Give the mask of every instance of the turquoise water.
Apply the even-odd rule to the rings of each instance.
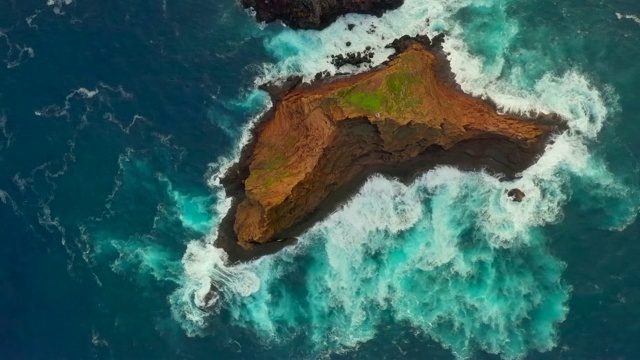
[[[233,1],[100,2],[78,0],[0,3],[0,139],[0,221],[4,229],[0,249],[0,357],[10,359],[148,359],[253,358],[576,358],[638,358],[638,275],[639,147],[634,139],[639,131],[640,7],[634,2],[473,0],[407,0],[404,6],[379,18],[350,14],[323,31],[294,31],[278,25],[259,25]],[[372,46],[379,64],[391,53],[383,46],[401,35],[446,33],[445,44],[456,78],[466,92],[494,100],[501,112],[557,112],[566,118],[570,129],[555,138],[537,162],[518,179],[507,183],[481,172],[467,173],[448,167],[435,168],[408,185],[376,175],[343,208],[304,234],[296,245],[256,261],[232,265],[214,244],[218,224],[230,204],[217,180],[247,140],[249,127],[269,105],[269,98],[255,86],[263,81],[278,81],[295,74],[311,79],[318,71],[331,70],[330,54]],[[509,202],[504,193],[515,186],[528,194],[522,203]],[[220,290],[212,300],[206,297],[212,283]]]

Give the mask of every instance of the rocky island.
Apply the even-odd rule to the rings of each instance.
[[[402,5],[404,0],[241,0],[241,4],[246,8],[250,8],[254,10],[256,15],[256,20],[262,22],[272,22],[278,20],[295,29],[321,29],[326,27],[334,21],[340,16],[350,13],[357,13],[381,16],[385,11],[397,8]]]
[[[532,164],[543,149],[550,135],[561,126],[556,116],[539,116],[534,119],[498,114],[491,104],[463,93],[455,83],[440,45],[441,37],[432,42],[426,37],[400,39],[394,42],[396,53],[384,64],[367,72],[356,75],[324,78],[307,85],[295,80],[280,88],[270,87],[274,106],[255,127],[253,140],[244,150],[238,163],[230,169],[224,181],[228,193],[234,197],[234,202],[220,230],[218,244],[226,249],[232,257],[238,257],[237,243],[246,251],[274,241],[293,238],[330,213],[357,191],[369,175],[376,173],[386,174],[407,181],[438,164],[448,164],[471,170],[483,169],[511,178]]]

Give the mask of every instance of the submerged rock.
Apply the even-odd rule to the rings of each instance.
[[[275,106],[255,128],[253,142],[245,148],[239,162],[223,181],[229,193],[234,195],[234,202],[220,230],[221,243],[229,244],[231,239],[246,249],[276,240],[293,238],[333,211],[356,191],[370,174],[376,172],[392,175],[406,181],[436,165],[449,164],[465,169],[483,169],[511,177],[531,165],[542,150],[550,134],[558,128],[558,123],[546,117],[527,119],[516,116],[498,115],[492,105],[461,92],[452,78],[447,62],[438,45],[442,39],[433,44],[428,38],[406,39],[393,44],[399,52],[384,65],[366,73],[345,77],[324,78],[306,85],[292,79],[283,89],[270,88]]]
[[[212,308],[217,304],[220,297],[220,291],[218,287],[213,283],[211,283],[210,289],[205,295],[200,302],[196,302],[201,310],[208,310]]]
[[[397,8],[402,5],[404,0],[240,0],[241,4],[246,8],[252,8],[256,13],[256,17],[257,21],[266,22],[271,22],[279,20],[291,27],[295,29],[321,29],[326,27],[335,21],[339,16],[351,13],[369,14],[377,16],[381,16],[385,11]],[[349,24],[349,31],[356,25]]]
[[[507,196],[513,201],[518,202],[522,202],[522,201],[526,195],[525,194],[522,190],[515,188],[508,191]]]

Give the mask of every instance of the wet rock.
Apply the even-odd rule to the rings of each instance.
[[[362,52],[350,52],[345,54],[333,55],[330,57],[332,58],[331,63],[338,69],[346,65],[351,65],[359,67],[365,64],[371,64],[374,54],[369,46]],[[348,41],[347,46],[349,46],[352,44]]]
[[[203,304],[203,305],[199,307],[204,310],[210,309],[217,303],[219,298],[220,298],[220,293],[218,287],[214,284],[212,282],[210,289],[207,293],[202,300]]]
[[[522,202],[525,196],[526,196],[524,192],[522,190],[515,188],[508,191],[507,196],[513,201],[518,202]]]
[[[316,73],[315,77],[314,77],[316,81],[326,77],[330,76],[330,74],[327,70],[320,72]]]

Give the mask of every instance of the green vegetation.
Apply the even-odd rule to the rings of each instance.
[[[378,89],[374,91],[370,90],[357,88],[353,88],[345,93],[341,93],[340,95],[344,101],[353,106],[362,109],[370,111],[381,111],[384,100],[384,95],[382,90]]]
[[[402,100],[400,97],[408,94],[405,94],[408,86],[412,85],[418,82],[418,80],[414,74],[407,72],[401,73],[396,73],[389,75],[386,79],[387,89],[397,102],[397,100]]]
[[[391,98],[390,105],[390,111],[404,111],[414,109],[419,103],[419,99],[417,99],[411,91],[411,87],[419,82],[419,78],[414,73],[408,72],[400,72],[389,75],[386,79],[386,83],[388,92]]]
[[[265,188],[269,188],[287,178],[295,174],[289,170],[284,169],[280,169],[277,171],[270,171],[259,174],[262,178],[262,186]]]
[[[274,150],[274,154],[260,164],[260,171],[253,173],[261,179],[262,187],[265,188],[270,188],[284,179],[292,175],[292,172],[287,167],[285,154],[278,150]],[[285,140],[285,143],[291,142]]]
[[[275,179],[271,178],[266,178],[263,183],[263,187],[269,188],[275,183]]]
[[[341,92],[338,95],[339,100],[344,104],[355,107],[359,109],[374,112],[383,112],[391,113],[413,109],[420,101],[411,94],[411,87],[415,84],[419,83],[419,79],[414,73],[405,71],[391,74],[386,77],[383,84],[374,87],[371,83],[362,84]]]

